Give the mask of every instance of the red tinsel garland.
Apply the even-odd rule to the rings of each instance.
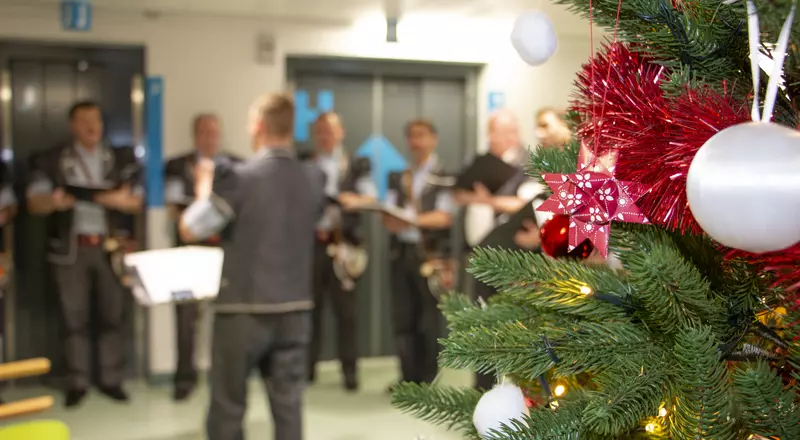
[[[734,103],[732,99],[708,88],[698,89],[687,88],[685,93],[676,97],[667,96],[660,87],[668,74],[668,70],[623,44],[612,44],[591,60],[578,75],[577,86],[579,93],[573,104],[573,109],[580,113],[584,122],[579,127],[577,135],[592,150],[600,154],[612,149],[619,151],[615,175],[620,180],[636,182],[651,189],[637,204],[651,222],[667,229],[690,233],[703,232],[689,210],[685,191],[686,175],[694,155],[709,138],[722,129],[750,119],[746,106]]]
[[[726,259],[741,259],[754,266],[760,271],[770,272],[773,276],[773,287],[782,287],[790,291],[796,291],[800,286],[800,242],[792,247],[782,251],[763,253],[765,254],[754,254],[739,250],[729,250],[726,255]]]

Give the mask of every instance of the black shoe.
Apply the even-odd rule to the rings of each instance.
[[[179,402],[187,400],[194,392],[194,386],[179,386],[175,388],[173,397],[175,402]]]
[[[128,402],[129,398],[126,392],[119,386],[114,387],[101,387],[100,389],[101,393],[114,400],[120,402]]]
[[[355,375],[347,375],[344,379],[344,387],[346,391],[351,392],[355,392],[358,390],[359,386],[358,381]]]
[[[78,406],[83,400],[87,394],[87,390],[83,389],[73,389],[71,390],[67,390],[65,394],[65,407],[69,408],[73,408]]]

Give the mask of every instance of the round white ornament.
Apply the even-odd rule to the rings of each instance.
[[[537,10],[523,12],[515,21],[511,35],[512,44],[519,55],[526,63],[532,66],[538,66],[545,63],[555,52],[557,48],[558,42],[554,27],[550,19],[544,12]]]
[[[700,226],[715,240],[726,246],[754,253],[759,253],[783,250],[800,241],[800,132],[777,124],[752,122],[735,125],[719,132],[707,141],[693,159],[687,177],[686,191],[691,211]]]
[[[473,422],[479,434],[484,438],[490,438],[490,430],[501,430],[503,423],[507,426],[512,426],[511,420],[516,419],[522,421],[523,417],[530,413],[525,403],[525,398],[520,388],[512,384],[502,384],[496,386],[482,396],[477,405],[473,417]]]

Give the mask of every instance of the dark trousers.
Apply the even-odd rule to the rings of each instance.
[[[122,328],[123,323],[124,291],[116,275],[113,271],[108,255],[102,247],[87,247],[81,246],[77,248],[76,261],[72,264],[54,264],[54,276],[59,289],[60,301],[66,329],[66,361],[68,373],[67,382],[68,389],[85,389],[89,387],[90,355],[91,349],[90,326],[92,282],[96,282],[99,317],[100,321],[98,342],[99,372],[100,386],[115,387],[121,385],[124,372],[124,348]]]
[[[324,306],[327,301],[331,301],[336,320],[338,354],[343,374],[347,376],[352,376],[356,375],[357,355],[357,312],[358,300],[356,291],[344,291],[339,280],[334,274],[332,258],[327,254],[326,244],[318,243],[315,250],[315,254],[313,278],[313,290],[315,307],[313,311],[313,334],[309,354],[309,373],[313,374],[321,351],[322,333],[322,322]]]
[[[177,365],[174,380],[174,384],[176,388],[192,388],[196,385],[197,379],[197,372],[195,364],[196,330],[200,314],[200,304],[197,302],[175,304],[176,319],[177,359]]]
[[[397,353],[401,364],[402,380],[406,382],[429,383],[435,379],[438,371],[437,358],[439,350],[438,340],[441,318],[437,300],[430,292],[426,279],[420,275],[420,267],[422,260],[416,245],[401,244],[392,250],[391,269],[392,297],[392,311]]]
[[[213,333],[212,362],[210,378],[211,399],[207,420],[207,440],[244,440],[243,419],[246,412],[248,379],[250,372],[257,367],[265,384],[274,423],[274,440],[302,440],[302,396],[306,383],[307,350],[311,332],[311,312],[292,312],[276,314],[216,314]],[[258,438],[264,438],[267,434],[259,433]]]
[[[486,301],[498,292],[493,287],[489,286],[478,280],[475,280],[474,289],[474,295],[476,299],[481,298]],[[495,375],[489,374],[476,373],[475,387],[486,390],[492,389],[497,382],[497,378]]]

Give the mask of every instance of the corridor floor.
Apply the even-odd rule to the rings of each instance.
[[[385,393],[386,386],[397,379],[397,367],[393,359],[372,359],[361,362],[361,391],[355,394],[348,394],[340,387],[338,368],[333,362],[321,365],[317,383],[309,388],[305,396],[305,431],[307,440],[458,440],[459,436],[401,413],[390,405],[390,397]],[[67,411],[63,408],[60,394],[55,394],[57,402],[53,409],[34,418],[62,420],[70,427],[72,440],[203,440],[203,421],[208,401],[207,388],[204,384],[186,403],[176,404],[172,402],[169,387],[152,387],[140,382],[127,385],[133,401],[128,405],[116,404],[93,390],[80,409]],[[259,380],[253,380],[250,385],[249,404],[246,426],[248,440],[272,439],[272,429],[263,388]],[[9,400],[55,393],[50,389],[20,389],[4,392],[4,398]],[[440,379],[443,384],[461,385],[470,384],[470,375],[462,372],[446,371]]]

